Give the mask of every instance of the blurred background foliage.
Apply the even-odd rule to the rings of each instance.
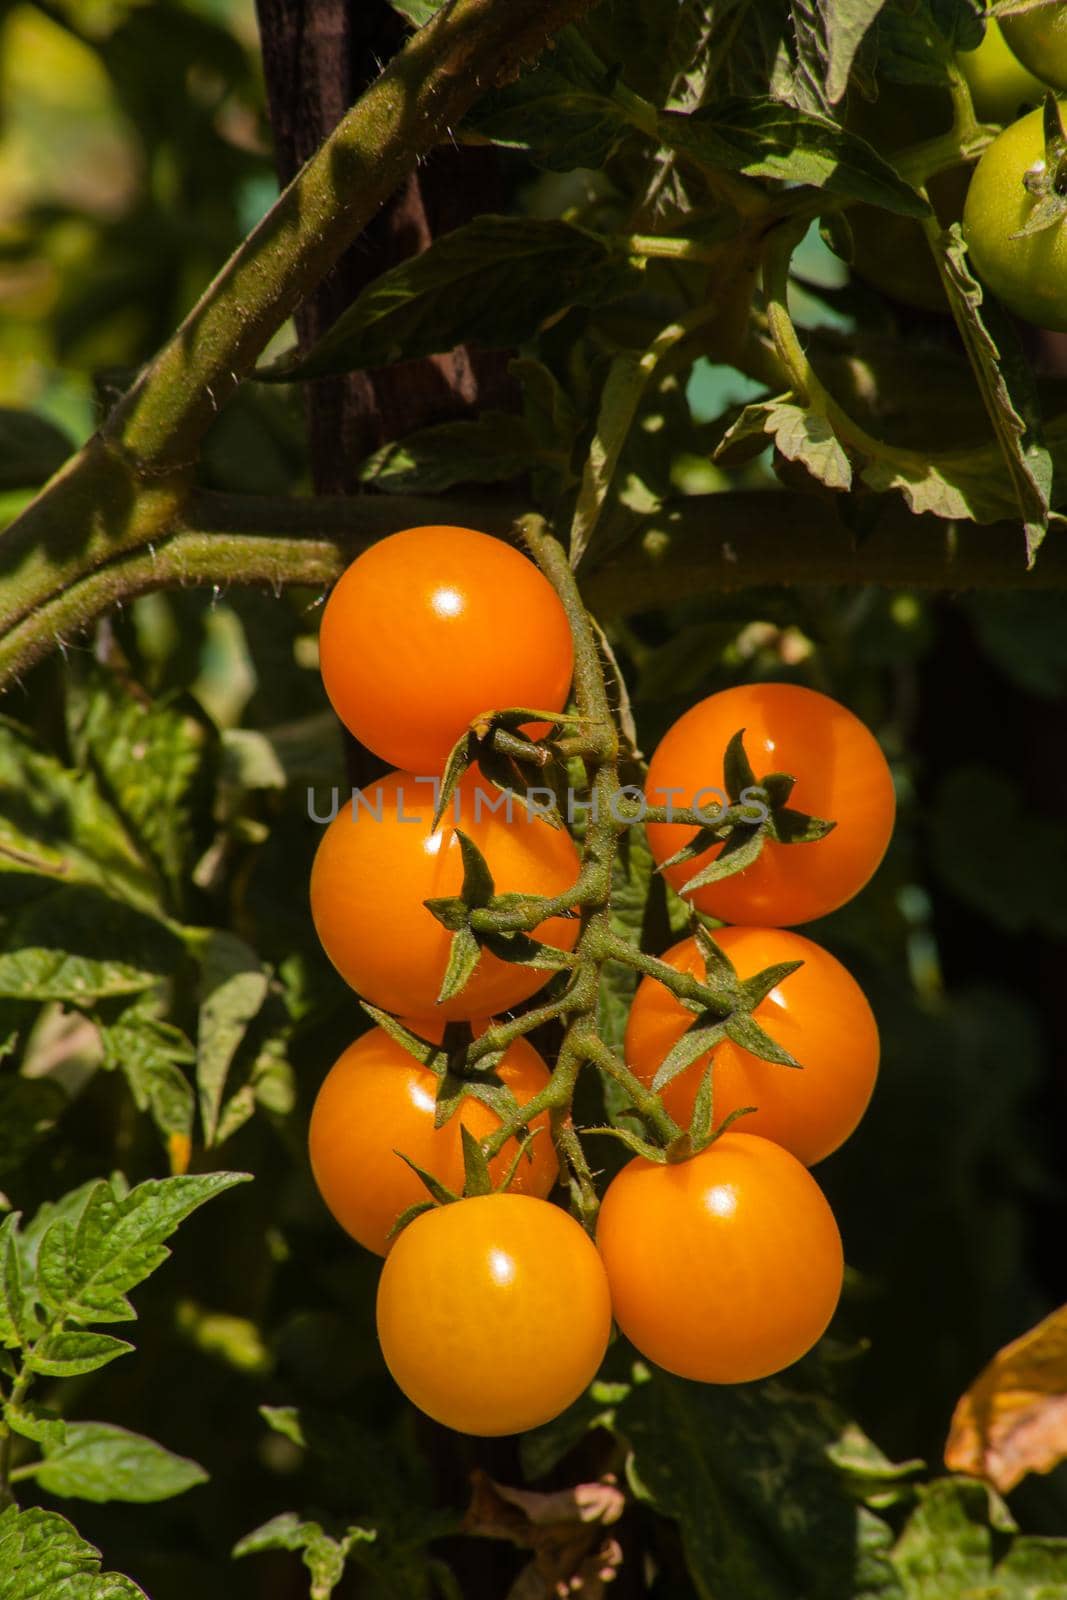
[[[25,1211],[117,1166],[136,1179],[167,1172],[192,1124],[191,1058],[200,1051],[194,1165],[247,1169],[258,1179],[182,1230],[173,1261],[138,1297],[137,1355],[66,1387],[68,1410],[123,1422],[204,1463],[213,1482],[163,1506],[77,1505],[78,1527],[156,1600],[299,1596],[307,1586],[290,1554],[228,1562],[228,1550],[256,1524],[287,1508],[378,1528],[375,1541],[358,1546],[340,1595],[502,1594],[525,1557],[508,1543],[457,1538],[472,1468],[550,1488],[621,1467],[618,1438],[636,1442],[645,1498],[624,1518],[618,1592],[671,1597],[711,1592],[684,1570],[708,1507],[741,1519],[729,1450],[704,1485],[704,1512],[678,1504],[657,1474],[680,1442],[656,1416],[679,1386],[602,1392],[555,1441],[458,1441],[409,1411],[387,1380],[372,1333],[376,1263],[344,1238],[317,1201],[305,1160],[305,1125],[318,1082],[361,1024],[361,1013],[314,943],[305,896],[318,830],[307,816],[307,790],[346,784],[344,751],[315,670],[319,593],[176,592],[141,599],[41,666],[5,697],[0,759],[0,815],[10,830],[87,863],[80,884],[57,891],[34,869],[0,873],[0,1038],[13,1044],[0,1069],[0,1190]],[[766,676],[806,683],[846,701],[881,737],[899,783],[900,821],[888,860],[861,899],[810,931],[848,964],[870,997],[884,1033],[884,1068],[871,1112],[848,1146],[818,1170],[842,1223],[851,1273],[832,1339],[796,1382],[834,1394],[891,1459],[939,1462],[954,1402],[996,1350],[1065,1298],[1067,1029],[1061,992],[1067,937],[1067,645],[1059,596],[930,597],[905,591],[755,590],[615,619],[611,629],[646,753],[680,710],[715,687]],[[46,0],[0,6],[0,507],[10,517],[172,328],[276,193],[251,0]],[[731,475],[707,462],[706,430],[759,389],[734,368],[703,365],[651,395],[623,499],[776,483],[765,457]],[[301,398],[282,388],[244,390],[211,434],[201,471],[212,487],[272,493],[307,489]],[[66,931],[85,918],[80,977],[96,994],[82,1003],[11,963],[45,915],[45,898],[74,889],[86,899],[62,902]],[[704,1394],[706,1444],[774,1428],[774,1391],[758,1385],[735,1398]],[[797,317],[830,330],[851,326],[834,298],[845,269],[811,236]],[[1067,1470],[1015,1491],[1011,1511],[1035,1535],[1067,1530]],[[506,163],[515,205],[556,215],[582,177],[537,175],[517,155]],[[108,948],[99,895],[117,896],[126,916],[167,917],[185,933],[156,956],[127,919]],[[231,1042],[198,1038],[198,1007],[220,987],[228,996]],[[850,1596],[858,1579],[826,1568],[810,1594]],[[653,892],[644,925],[665,945],[668,912]],[[304,1445],[284,1419],[260,1417],[259,1407],[300,1407]],[[786,1500],[808,1469],[784,1442]],[[620,1402],[618,1431],[585,1434],[589,1420]],[[795,1595],[786,1578],[762,1577],[749,1595]],[[889,322],[927,337],[922,315],[888,310]],[[615,1347],[607,1377],[628,1380],[626,1352]],[[429,1565],[427,1540],[456,1576],[450,1581]],[[114,986],[121,963],[142,975]],[[587,1085],[589,1120],[603,1114]]]

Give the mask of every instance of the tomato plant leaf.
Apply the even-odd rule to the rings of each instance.
[[[534,164],[551,171],[564,172],[579,168],[598,168],[606,164],[621,142],[634,131],[624,111],[603,91],[574,81],[561,67],[559,46],[549,59],[543,59],[532,72],[524,73],[516,83],[484,95],[463,123],[463,130],[502,147],[523,150]]]
[[[174,933],[160,921],[89,886],[73,885],[42,893],[11,918],[0,954],[0,995],[15,999],[67,1001],[81,1007],[106,998],[135,994],[155,986],[161,978],[172,975],[184,961],[184,948]]]
[[[182,1068],[196,1059],[196,1053],[187,1037],[175,1025],[158,1017],[159,1000],[150,995],[126,1008],[114,1022],[101,1025],[100,1036],[104,1052],[102,1066],[120,1070],[126,1078],[138,1109],[150,1111],[154,1122],[165,1140],[174,1135],[188,1139],[192,1134],[196,1105],[195,1091]]]
[[[596,305],[633,291],[640,284],[640,268],[629,256],[595,234],[564,221],[486,215],[437,238],[426,250],[384,273],[365,289],[305,357],[256,373],[261,380],[272,382],[300,381],[448,351],[460,344],[506,349],[529,338],[547,318],[575,305]]]
[[[113,1572],[100,1573],[101,1552],[81,1538],[71,1524],[59,1514],[35,1506],[22,1511],[10,1505],[0,1515],[0,1571],[4,1576],[4,1600],[40,1600],[47,1595],[63,1596],[63,1600],[148,1600],[144,1593],[132,1580]]]
[[[795,49],[792,99],[796,105],[826,112],[844,97],[857,52],[885,4],[885,0],[852,0],[851,4],[812,3],[808,0],[792,0],[789,8]]]
[[[727,98],[687,114],[668,110],[659,115],[659,136],[666,146],[702,164],[759,177],[809,185],[877,205],[896,214],[919,218],[929,215],[928,205],[867,142],[842,129],[836,121],[815,111],[802,111],[765,96],[748,99]]]
[[[64,1419],[56,1412],[24,1400],[20,1403],[9,1401],[3,1405],[3,1418],[12,1431],[41,1445],[60,1445],[65,1438],[67,1425]]]
[[[383,492],[401,494],[437,494],[463,483],[498,483],[533,469],[548,459],[523,416],[487,409],[475,420],[437,424],[383,446],[361,464],[358,471],[359,482]]]
[[[132,1351],[135,1347],[128,1342],[111,1336],[80,1329],[52,1331],[35,1343],[25,1356],[26,1365],[31,1371],[48,1376],[67,1378],[89,1373],[107,1364],[119,1356]]]
[[[20,1213],[10,1211],[0,1222],[0,1344],[8,1348],[16,1348],[29,1342],[33,1336],[33,1325],[27,1316],[17,1240]]]
[[[135,1314],[126,1297],[129,1291],[154,1272],[171,1254],[163,1242],[197,1207],[251,1176],[243,1173],[220,1172],[194,1176],[180,1176],[144,1182],[124,1193],[112,1182],[100,1181],[79,1192],[79,1209],[69,1212],[60,1208],[44,1229],[37,1252],[37,1290],[53,1322],[64,1319],[83,1323],[129,1321]]]
[[[280,1514],[239,1541],[231,1553],[236,1558],[269,1550],[299,1551],[310,1576],[310,1600],[328,1600],[343,1576],[346,1560],[353,1547],[359,1543],[375,1541],[376,1530],[351,1525],[340,1540],[327,1534],[318,1522],[306,1521],[293,1512]],[[405,0],[405,11],[409,8],[410,0]]]
[[[150,1439],[117,1426],[100,1422],[69,1422],[62,1441],[42,1440],[43,1460],[35,1465],[33,1474],[39,1486],[47,1492],[62,1497],[74,1497],[102,1503],[116,1500],[137,1503],[150,1503],[170,1498],[208,1480],[208,1475],[198,1463],[173,1453]]]
[[[212,930],[202,959],[196,1069],[199,1104],[206,1145],[210,1148],[218,1139],[220,1114],[226,1081],[236,1054],[253,1019],[258,1015],[268,994],[269,976],[253,950],[242,940],[227,930]]]

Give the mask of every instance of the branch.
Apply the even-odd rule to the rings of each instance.
[[[881,522],[858,544],[827,499],[771,489],[689,497],[646,516],[622,551],[582,576],[582,595],[593,613],[604,618],[665,606],[687,596],[783,585],[877,585],[957,591],[988,588],[1054,589],[1067,587],[1067,540],[1051,530],[1033,570],[1028,572],[1019,524],[950,524],[931,516],[915,517],[902,504],[885,503]],[[186,585],[318,586],[330,584],[362,548],[391,532],[425,523],[458,523],[517,540],[516,521],[526,508],[518,501],[491,496],[438,499],[402,496],[313,497],[290,500],[200,492],[191,498],[173,529],[147,550],[128,552],[49,596],[35,612],[0,638],[0,690],[57,646],[73,638],[107,610],[147,592]]]
[[[174,527],[200,440],[274,333],[368,223],[400,182],[494,82],[507,80],[565,24],[588,9],[593,0],[451,0],[386,67],[214,280],[186,320],[111,414],[101,432],[61,470],[0,540],[0,615],[11,625],[30,615],[48,598],[110,560],[164,537]]]

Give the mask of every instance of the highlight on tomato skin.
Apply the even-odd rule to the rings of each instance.
[[[336,713],[357,739],[391,765],[426,777],[442,773],[450,751],[474,717],[488,711],[523,706],[557,712],[566,702],[573,670],[573,641],[567,615],[555,590],[532,561],[512,545],[471,528],[431,525],[407,529],[375,542],[347,568],[331,592],[322,617],[319,646],[323,683]],[[549,731],[549,724],[533,723],[525,730],[537,738]]]
[[[404,1229],[384,1262],[377,1297],[377,1328],[383,1356],[394,1379],[410,1401],[436,1420],[460,1432],[489,1437],[521,1432],[551,1420],[581,1395],[597,1374],[611,1332],[611,1301],[603,1262],[588,1234],[568,1213],[544,1199],[504,1193],[460,1200],[420,1215]]]
[[[725,793],[724,755],[731,738],[743,728],[745,753],[758,780],[778,771],[796,779],[788,806],[835,824],[833,830],[815,842],[785,845],[766,839],[757,860],[735,874],[685,892],[685,898],[700,911],[726,922],[771,927],[805,923],[841,907],[866,885],[886,853],[895,818],[895,796],[890,768],[873,734],[850,710],[826,695],[799,685],[767,682],[732,687],[697,702],[668,729],[651,757],[645,789],[649,805],[710,806],[709,793]],[[660,866],[687,844],[697,831],[692,825],[656,821],[646,826],[650,850]],[[695,858],[663,869],[668,882],[678,892],[722,851],[717,844]]]
[[[596,1237],[606,1267],[616,1323],[640,1354],[671,1373],[703,1383],[735,1384],[767,1377],[793,1364],[813,1347],[829,1325],[840,1296],[844,1266],[841,1240],[831,1208],[810,1172],[783,1147],[759,1136],[730,1130],[690,1160],[660,1165],[637,1155],[611,1180],[601,1204]]]
[[[696,1093],[710,1057],[713,1062],[714,1111],[717,1123],[741,1107],[756,1107],[739,1125],[740,1131],[760,1135],[784,1146],[809,1167],[838,1149],[858,1125],[868,1107],[876,1082],[880,1049],[877,1023],[862,989],[842,963],[808,937],[786,929],[735,926],[716,929],[709,935],[734,965],[741,980],[781,962],[799,961],[804,964],[779,983],[752,1013],[762,1028],[800,1063],[800,1070],[761,1059],[727,1038],[666,1084],[661,1092],[665,1108],[682,1127],[691,1121]],[[645,976],[637,988],[628,1018],[624,1048],[627,1064],[648,1087],[676,1041],[695,1021],[695,1016],[656,979]],[[705,962],[695,939],[685,938],[659,957],[677,971],[705,979]]]
[[[480,1141],[499,1128],[499,1117],[482,1101],[468,1094],[441,1128],[434,1127],[438,1078],[377,1025],[349,1045],[330,1070],[318,1091],[309,1126],[309,1154],[313,1175],[323,1201],[341,1227],[366,1248],[384,1256],[392,1246],[391,1231],[404,1210],[430,1198],[427,1189],[404,1156],[458,1194],[464,1186],[461,1128]],[[508,1191],[546,1197],[559,1173],[546,1112],[529,1124],[535,1135],[527,1155],[520,1157]],[[548,1084],[550,1074],[542,1057],[526,1038],[518,1037],[508,1048],[493,1071],[522,1107]],[[441,1018],[402,1019],[410,1032],[439,1044],[445,1029]],[[512,1139],[489,1163],[493,1183],[503,1182],[519,1149]],[[472,1025],[475,1037],[484,1032],[489,1022],[481,1019]]]
[[[553,897],[564,893],[576,881],[581,863],[569,833],[529,814],[517,800],[510,810],[490,807],[501,799],[474,766],[459,784],[439,828],[433,832],[434,787],[411,773],[393,772],[362,793],[355,806],[345,804],[323,833],[312,867],[310,894],[313,922],[325,952],[345,980],[375,1006],[395,1014],[462,1020],[504,1012],[545,985],[553,972],[510,963],[485,950],[464,990],[444,1003],[437,1000],[446,973],[452,935],[424,904],[427,899],[459,895],[464,874],[457,828],[473,841],[486,860],[498,893],[512,892]],[[574,948],[581,927],[578,918],[554,916],[534,929],[535,938],[566,952]]]

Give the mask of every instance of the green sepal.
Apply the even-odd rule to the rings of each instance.
[[[433,1202],[443,1205],[457,1201],[460,1197],[451,1190],[432,1174],[418,1165],[401,1151],[394,1149],[394,1154],[404,1161],[421,1181],[431,1196]]]
[[[695,1099],[689,1130],[689,1134],[695,1153],[707,1143],[713,1127],[714,1092],[713,1087],[714,1061],[710,1059],[702,1075]]]
[[[732,804],[739,804],[743,790],[758,787],[758,781],[744,749],[743,738],[745,729],[741,728],[731,737],[724,753],[724,783]]]
[[[426,1212],[436,1209],[434,1201],[428,1200],[415,1203],[408,1207],[399,1215],[387,1234],[387,1240],[393,1240],[400,1234],[407,1225]]]
[[[449,754],[442,777],[431,826],[431,832],[436,832],[448,807],[457,784],[462,780],[474,759],[472,748],[473,741],[471,733],[468,729],[455,744]]]
[[[661,863],[657,870],[661,872],[676,865],[680,865],[701,855],[707,850],[722,842],[718,826],[699,827],[689,842]]]
[[[717,1018],[709,1024],[691,1026],[676,1042],[660,1065],[652,1081],[653,1092],[659,1092],[689,1067],[702,1055],[723,1041],[728,1035],[728,1021]]]
[[[754,785],[765,792],[772,810],[786,805],[796,782],[795,777],[789,774],[776,772],[768,775]]]
[[[694,935],[694,940],[704,963],[708,987],[716,991],[721,989],[725,998],[734,1001],[739,987],[736,969],[726,952],[717,944],[712,933],[703,926],[697,926]]]
[[[800,1068],[801,1064],[786,1050],[775,1041],[750,1015],[739,1013],[727,1019],[723,1026],[727,1037],[735,1044],[761,1059],[794,1068]]]
[[[621,1126],[604,1126],[598,1125],[582,1129],[583,1133],[609,1136],[617,1139],[634,1153],[656,1164],[664,1164],[668,1158],[663,1147],[652,1144],[631,1131]]]
[[[438,1088],[435,1115],[435,1127],[440,1128],[450,1119],[463,1099],[469,1096],[488,1106],[503,1122],[520,1114],[520,1108],[512,1092],[505,1084],[486,1076],[473,1079],[449,1068],[442,1078]]]
[[[360,1001],[361,1008],[391,1039],[399,1045],[422,1066],[440,1075],[446,1070],[448,1053],[444,1046],[423,1039],[409,1030],[392,1014],[385,1012],[365,1001]]]
[[[1060,107],[1054,94],[1049,89],[1046,93],[1043,108],[1044,160],[1042,165],[1025,173],[1022,182],[1036,202],[1023,227],[1009,237],[1015,239],[1031,236],[1062,223],[1067,213],[1067,134],[1064,129]]]
[[[493,877],[484,857],[470,838],[456,827],[453,834],[459,843],[464,869],[461,898],[469,908],[488,906],[493,899],[495,888]]]
[[[456,997],[462,992],[477,966],[481,953],[481,947],[477,937],[468,926],[463,926],[454,932],[450,945],[447,967],[437,999],[437,1003],[444,1003]]]
[[[517,1148],[497,1192],[507,1192],[518,1170],[520,1164],[524,1159],[531,1160],[530,1149],[541,1130],[537,1129],[528,1129],[521,1140],[516,1139]]]
[[[555,971],[572,969],[576,960],[573,954],[541,942],[522,932],[482,933],[481,938],[484,947],[499,959],[537,970]]]
[[[463,1155],[465,1180],[463,1193],[465,1197],[477,1197],[492,1194],[492,1179],[487,1159],[480,1143],[464,1125],[460,1130]]]
[[[790,975],[804,965],[803,959],[773,964],[740,983],[738,992],[739,1008],[745,1012],[751,1013],[774,989]]]
[[[718,881],[744,870],[756,860],[761,852],[765,836],[764,825],[753,827],[742,825],[733,828],[727,838],[719,855],[684,884],[678,892],[683,896],[710,883]]]
[[[836,822],[818,818],[791,808],[783,807],[772,811],[766,825],[767,835],[782,845],[791,845],[815,842],[823,838],[836,827]]]

